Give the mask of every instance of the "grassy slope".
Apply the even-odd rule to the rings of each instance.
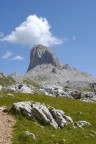
[[[32,85],[37,88],[41,88],[40,87],[38,84],[31,80],[27,78],[23,80],[23,83]]]
[[[8,78],[4,77],[0,77],[0,85],[4,86],[9,85],[11,85],[15,83],[15,81],[9,76],[6,77]]]
[[[9,108],[11,108],[13,102],[23,101],[27,101],[31,100],[36,101],[43,103],[48,104],[55,107],[56,108],[64,110],[66,114],[67,115],[71,116],[74,121],[85,120],[91,123],[92,125],[92,126],[84,128],[83,130],[78,128],[76,129],[75,129],[70,125],[65,126],[63,129],[57,129],[57,130],[50,126],[44,126],[44,128],[40,126],[40,125],[33,121],[29,120],[22,116],[15,116],[16,120],[17,118],[17,123],[14,128],[13,143],[14,144],[96,144],[96,135],[90,130],[92,130],[96,131],[96,104],[81,102],[81,101],[69,99],[59,98],[50,97],[41,95],[21,94],[15,94],[15,96],[13,97],[9,96],[8,98],[7,93],[0,92],[4,97],[5,98],[0,98],[0,105],[5,105]],[[28,130],[36,135],[37,140],[34,141],[24,135],[23,132],[23,131]],[[80,112],[80,110],[83,114],[82,115],[78,115],[78,112]],[[65,143],[63,139],[67,140],[65,141]]]

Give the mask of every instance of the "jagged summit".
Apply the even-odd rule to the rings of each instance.
[[[40,44],[35,46],[31,49],[30,56],[30,62],[27,72],[34,68],[35,66],[45,64],[50,64],[57,68],[61,68],[61,64],[58,59],[55,55],[56,54],[52,54],[54,53],[48,48],[47,47]]]

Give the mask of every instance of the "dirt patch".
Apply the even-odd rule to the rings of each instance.
[[[13,128],[12,128],[15,123],[15,121],[11,116],[6,113],[2,112],[0,112],[0,144],[12,144],[11,137],[12,139],[12,132]]]

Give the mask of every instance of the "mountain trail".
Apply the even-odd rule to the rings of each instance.
[[[11,142],[13,127],[12,129],[13,125],[14,127],[15,121],[11,116],[6,113],[2,112],[0,112],[0,144],[12,144],[12,140]]]

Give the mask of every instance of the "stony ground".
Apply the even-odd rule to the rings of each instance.
[[[15,121],[11,116],[6,113],[2,112],[0,112],[0,144],[12,144],[11,140],[12,136],[12,131],[13,129],[12,128],[15,123]]]

